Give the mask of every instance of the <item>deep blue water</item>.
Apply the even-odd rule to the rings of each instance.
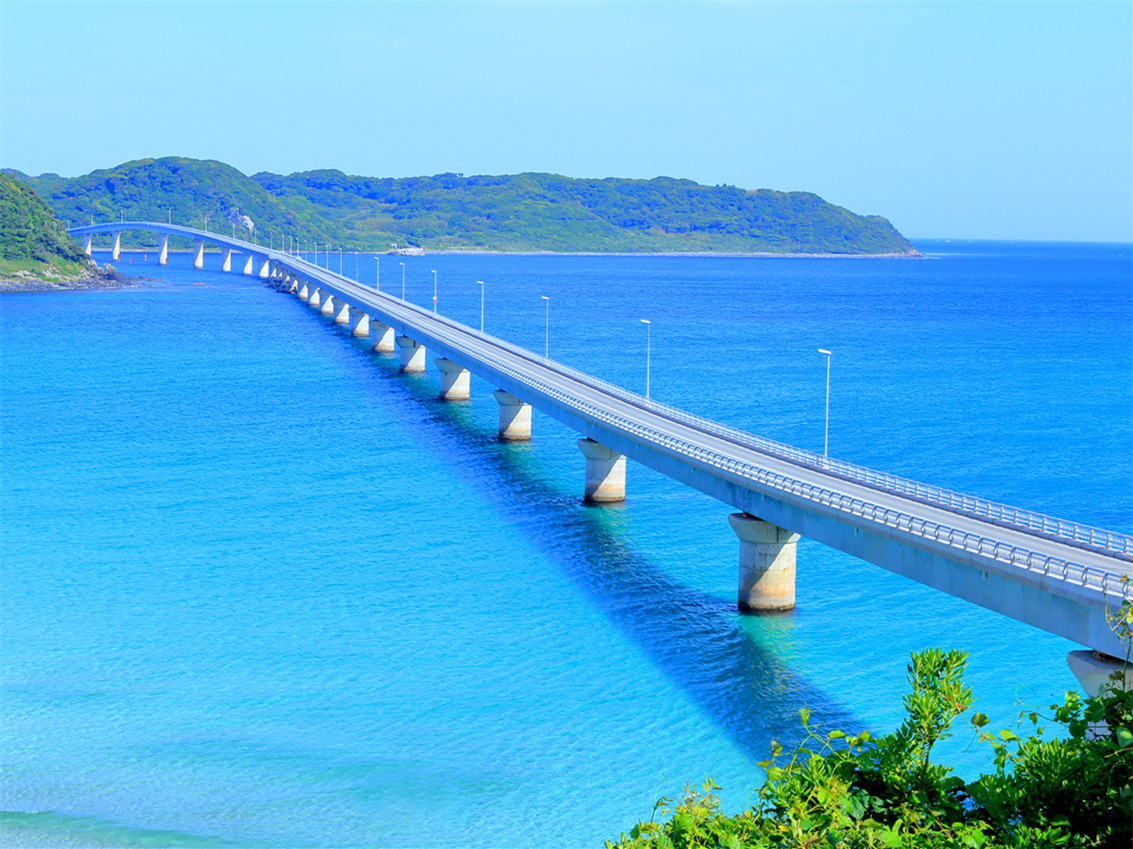
[[[305,305],[239,275],[193,270],[182,253],[164,268],[127,254],[118,267],[152,278],[143,286],[115,291],[6,295],[0,298],[2,417],[2,657],[0,843],[5,846],[592,847],[648,816],[657,797],[713,775],[732,810],[749,802],[771,739],[796,740],[801,706],[830,726],[884,732],[898,723],[908,652],[933,645],[966,649],[979,709],[1008,726],[1020,709],[1076,686],[1063,658],[1075,646],[804,540],[799,549],[798,609],[780,617],[742,617],[734,610],[737,546],[723,506],[631,464],[626,505],[601,509],[581,505],[582,465],[573,434],[536,413],[531,444],[497,443],[491,387],[474,381],[471,403],[438,403],[435,371],[410,377]],[[925,260],[510,256],[430,256],[404,259],[407,297],[430,304],[436,269],[440,311],[476,327],[485,280],[485,330],[541,352],[549,319],[550,356],[641,392],[645,381],[645,325],[650,318],[652,397],[768,437],[821,451],[826,364],[817,347],[832,349],[830,454],[871,467],[1122,532],[1133,532],[1133,281],[1130,246],[924,242]],[[971,774],[988,757],[961,731],[943,752]],[[400,292],[400,260],[381,257],[382,286]],[[374,282],[374,258],[360,257],[360,280]]]

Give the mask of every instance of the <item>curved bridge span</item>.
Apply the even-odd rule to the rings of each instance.
[[[497,387],[502,439],[528,439],[532,408],[577,431],[586,461],[586,496],[595,502],[624,499],[626,457],[738,509],[728,518],[740,539],[739,605],[754,610],[786,609],[794,605],[795,546],[801,534],[904,576],[1063,637],[1111,658],[1122,657],[1126,650],[1106,619],[1133,597],[1133,537],[1077,524],[922,484],[766,440],[650,400],[287,254],[216,234],[168,224],[125,222],[70,229],[74,236],[89,236],[135,229],[196,239],[198,259],[205,241],[225,250],[225,271],[236,253],[245,257],[244,272],[268,278],[279,290],[295,294],[339,323],[350,323],[356,336],[371,336],[375,350],[400,353],[402,371],[423,371],[428,350],[441,373],[441,398],[467,399],[470,373]],[[1070,666],[1088,691],[1094,689],[1115,664],[1086,652],[1071,652]]]

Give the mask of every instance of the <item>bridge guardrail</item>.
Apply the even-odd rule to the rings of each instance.
[[[535,354],[507,341],[476,332],[446,317],[433,314],[393,297],[397,305],[422,315],[454,332],[430,331],[438,341],[587,416],[637,438],[665,446],[675,452],[782,493],[788,493],[922,537],[985,556],[1026,571],[1094,589],[1121,601],[1133,599],[1133,585],[1120,575],[1012,545],[935,522],[792,478],[677,438],[584,401],[467,344],[466,334],[487,340],[510,353],[634,405],[648,409],[697,430],[775,456],[905,495],[916,495],[923,500],[1026,528],[1097,546],[1118,555],[1133,552],[1133,538],[989,502],[828,458],[735,429],[639,396],[607,382]],[[352,286],[359,285],[344,278]]]
[[[800,481],[678,438],[596,406],[560,390],[494,357],[475,352],[459,338],[446,334],[437,334],[445,344],[542,393],[592,418],[638,438],[662,445],[685,456],[780,492],[786,492],[884,525],[981,555],[1026,571],[1094,589],[1119,601],[1133,600],[1133,583],[1124,580],[1120,575],[1037,552],[921,518],[822,487]],[[527,359],[537,359],[545,365],[546,361],[523,352]]]
[[[546,360],[503,340],[498,340],[504,347],[550,367],[563,374],[619,398],[700,430],[774,456],[838,475],[875,488],[908,496],[939,506],[981,517],[1002,524],[1039,532],[1073,542],[1105,550],[1133,562],[1133,537],[964,494],[828,457],[739,430],[638,395],[601,379],[556,362]]]

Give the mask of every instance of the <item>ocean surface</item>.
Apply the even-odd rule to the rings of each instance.
[[[800,707],[830,728],[887,732],[899,722],[909,653],[930,645],[966,650],[978,708],[1007,728],[1025,705],[1045,705],[1076,684],[1063,659],[1076,646],[803,539],[798,552],[798,609],[780,616],[740,616],[735,609],[737,546],[724,506],[631,463],[624,506],[596,508],[581,504],[583,462],[572,433],[536,412],[530,444],[498,443],[492,387],[474,380],[471,402],[438,402],[436,370],[412,377],[306,305],[239,274],[222,274],[216,253],[199,272],[182,253],[160,268],[152,252],[124,254],[118,268],[149,278],[133,289],[0,296],[3,467],[0,584],[0,845],[60,847],[596,847],[650,815],[655,800],[713,776],[728,810],[751,803],[771,741],[798,742]],[[382,287],[411,300],[430,305],[436,270],[439,312],[478,327],[483,284],[485,330],[638,392],[645,390],[647,318],[653,398],[782,442],[822,451],[827,348],[831,350],[830,455],[862,465],[1121,532],[1133,532],[1133,270],[1130,245],[920,242],[923,260],[469,255],[379,259]],[[961,728],[941,753],[969,776],[989,766],[989,755]],[[375,282],[375,258],[330,255],[331,268]]]

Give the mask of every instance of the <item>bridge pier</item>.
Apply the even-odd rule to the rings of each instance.
[[[84,236],[83,250],[86,256],[92,256],[92,244],[93,238],[91,233],[86,233]]]
[[[531,405],[523,402],[503,390],[494,390],[493,394],[499,406],[498,434],[500,439],[508,441],[525,441],[531,439]]]
[[[420,373],[425,371],[426,359],[426,349],[422,345],[406,336],[397,336],[396,342],[400,349],[400,371],[406,373]]]
[[[222,270],[225,272],[231,272],[232,266],[232,259],[233,249],[227,248],[224,257],[222,264]]]
[[[352,336],[357,337],[366,337],[370,336],[369,318],[368,314],[356,308],[351,307],[349,310],[350,315]]]
[[[121,231],[117,231],[113,233],[112,260],[117,261],[120,259],[121,247]]]
[[[251,276],[254,271],[254,257],[251,253],[247,255],[242,271],[243,275]]]
[[[373,352],[384,353],[393,353],[395,350],[395,340],[393,328],[383,324],[375,319],[370,319],[370,336],[374,341],[372,348]]]
[[[202,269],[204,264],[203,256],[204,250],[204,242],[198,238],[194,243],[194,248],[193,267],[197,269]]]
[[[1124,672],[1124,689],[1133,690],[1133,668],[1127,668],[1124,661],[1094,651],[1080,650],[1070,652],[1066,658],[1069,668],[1079,682],[1087,697],[1095,697],[1115,682],[1110,680],[1111,675]]]
[[[743,611],[783,611],[795,607],[795,586],[797,545],[800,535],[745,513],[732,513],[728,518],[733,530],[740,539],[738,606]]]
[[[310,293],[307,281],[303,280],[299,280],[296,292],[298,298],[304,301],[309,301]]]
[[[313,285],[309,287],[310,294],[306,302],[313,307],[320,307],[322,300],[322,291]]]
[[[585,476],[584,497],[586,501],[596,503],[617,503],[625,500],[625,480],[626,460],[625,456],[608,448],[589,438],[584,438],[577,441],[578,447],[585,458]]]
[[[160,247],[158,261],[160,265],[164,266],[168,264],[168,250],[169,234],[163,234]]]
[[[350,322],[351,306],[343,301],[341,308],[337,310],[334,319],[334,324],[347,324]]]
[[[336,302],[333,296],[328,293],[323,299],[320,308],[320,313],[323,315],[330,316],[334,314],[336,307]]]
[[[470,396],[470,371],[445,358],[438,358],[435,363],[441,374],[440,398],[449,401],[468,400]]]

